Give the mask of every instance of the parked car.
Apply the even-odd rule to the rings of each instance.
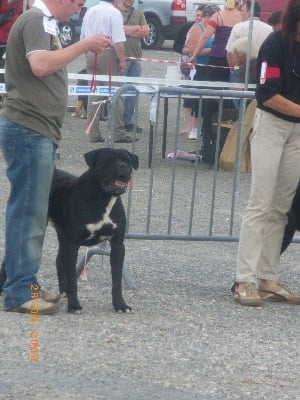
[[[80,14],[73,14],[69,21],[59,23],[59,36],[62,46],[62,47],[66,47],[70,45],[79,40],[81,31],[82,21],[87,9],[99,3],[100,0],[87,0],[81,10]]]
[[[273,11],[280,10],[284,10],[288,2],[288,0],[271,0],[273,1],[267,0],[258,0],[260,4],[261,8],[261,19],[265,22],[269,21],[268,20],[268,18]]]
[[[211,3],[219,5],[222,9],[226,0],[147,0],[137,0],[138,8],[142,10],[146,18],[149,28],[149,36],[142,39],[142,47],[145,49],[160,49],[165,39],[174,40],[181,27],[190,21],[194,21],[195,17],[195,11],[200,4],[205,3]]]

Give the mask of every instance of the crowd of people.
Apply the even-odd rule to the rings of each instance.
[[[80,40],[64,50],[59,43],[56,21],[65,21],[74,13],[80,13],[82,0],[65,3],[58,0],[36,0],[25,14],[17,5],[21,2],[13,1],[5,3],[14,5],[11,12],[15,20],[8,26],[9,34],[0,38],[1,44],[6,46],[6,64],[5,81],[7,88],[7,99],[0,114],[0,146],[7,165],[7,177],[10,183],[10,194],[7,204],[6,214],[4,263],[7,277],[3,290],[5,311],[31,312],[31,287],[40,287],[36,276],[40,266],[43,243],[46,228],[48,200],[56,154],[67,104],[67,64],[85,53],[87,71],[92,74],[105,74],[135,76],[141,76],[141,62],[126,57],[139,58],[142,54],[140,39],[148,35],[148,28],[143,12],[133,8],[133,0],[104,0],[88,10],[84,18]],[[254,2],[254,12],[251,19],[252,2],[247,0],[240,5],[240,0],[227,0],[223,11],[210,4],[205,4],[196,9],[196,21],[187,28],[175,45],[189,65],[197,64],[193,75],[185,74],[198,81],[244,82],[246,77],[247,57],[250,57],[249,82],[256,82],[257,109],[251,141],[252,176],[251,192],[241,230],[236,275],[232,291],[235,300],[243,306],[260,306],[266,301],[278,301],[300,305],[300,296],[294,294],[278,281],[277,274],[282,239],[287,217],[299,180],[300,150],[300,8],[298,0],[290,0],[284,13],[276,12],[269,18],[269,25],[260,21],[259,1]],[[198,139],[202,131],[204,142],[211,139],[211,120],[217,104],[215,100],[204,102],[202,115],[198,117],[198,101],[185,102],[186,127],[184,131],[190,139]],[[124,105],[121,99],[113,116],[115,128],[112,139],[117,143],[132,143],[132,130],[142,131],[133,123],[134,103],[133,98],[127,98]],[[87,125],[91,142],[103,142],[95,100],[89,96]],[[36,303],[40,314],[51,314],[57,311],[57,296],[41,291]],[[6,24],[7,9],[0,14],[0,24]]]
[[[241,42],[235,43],[240,39],[249,37],[251,10],[251,0],[243,2],[236,0],[227,0],[223,12],[219,9],[214,11],[207,20],[207,10],[213,6],[204,4],[199,6],[196,12],[197,19],[196,23],[203,26],[202,32],[198,31],[198,37],[193,36],[193,45],[189,52],[189,57],[186,61],[196,64],[197,73],[193,76],[193,80],[232,82],[244,83],[246,74],[246,59],[242,58],[237,59],[234,47],[239,45],[239,53],[241,53]],[[202,107],[202,118],[198,121],[198,106],[199,102],[187,99],[184,105],[184,111],[186,126],[182,133],[187,133],[189,139],[195,139],[202,134],[202,162],[212,163],[214,144],[213,115],[218,109],[218,102],[213,100],[204,100]],[[272,31],[272,26],[260,20],[260,13],[261,9],[258,1],[255,1],[253,14],[251,20],[251,45],[250,50],[251,54],[249,76],[247,83],[255,83],[256,61],[256,55],[262,43]],[[177,44],[181,40],[179,34],[174,43],[174,51],[180,51],[186,57],[185,46],[181,50]],[[232,100],[232,102],[225,101],[224,108],[238,108],[240,102]],[[192,30],[194,26],[192,26],[185,36],[187,41]],[[205,50],[207,60],[199,59]]]

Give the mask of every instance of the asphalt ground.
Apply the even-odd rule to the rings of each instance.
[[[34,323],[30,316],[3,312],[0,298],[1,369],[0,378],[0,400],[44,399],[78,400],[89,399],[122,400],[189,400],[262,399],[271,400],[300,400],[299,307],[285,304],[267,304],[260,308],[242,307],[233,302],[230,291],[236,263],[237,243],[126,240],[126,266],[137,288],[131,291],[124,284],[124,297],[133,310],[131,314],[115,314],[111,305],[111,279],[107,257],[96,256],[89,262],[88,281],[79,281],[79,298],[86,312],[80,315],[67,314],[65,299],[61,300],[59,314],[41,317]],[[65,120],[59,165],[69,171],[79,173],[85,170],[83,154],[97,145],[88,142],[84,133],[85,121],[73,118],[69,112]],[[144,129],[136,148],[141,165],[134,178],[134,188],[138,196],[149,176],[147,165],[148,147],[147,127],[149,110],[147,101],[141,101],[139,120]],[[42,265],[39,274],[39,280],[45,288],[57,291],[55,264],[57,242],[53,228],[49,226],[46,234]],[[299,244],[292,244],[283,256],[279,273],[280,279],[296,291],[300,291]],[[166,180],[171,172],[169,160],[158,160],[159,166],[156,178],[159,183],[159,195],[156,206],[158,215],[163,206]],[[182,205],[186,202],[185,184],[191,175],[191,163],[182,162],[177,170],[178,184],[176,195]],[[1,172],[0,216],[4,228],[5,206],[9,188],[5,176],[5,166],[1,156],[0,161]],[[167,64],[150,62],[143,65],[144,76],[164,77]],[[248,196],[250,178],[248,174],[241,176],[239,218]],[[220,172],[220,196],[227,200],[232,174]],[[30,361],[31,332],[38,332],[38,361]],[[199,190],[199,198],[210,181],[212,172],[206,166],[200,165],[203,185]],[[145,56],[158,59],[178,59],[167,49],[157,52],[145,52]],[[82,58],[70,65],[69,72],[78,72],[85,63]],[[220,209],[216,216],[218,226],[222,227],[227,214]],[[141,194],[135,208],[146,208],[145,199]],[[180,138],[180,146],[185,149],[193,146],[184,138]],[[137,216],[133,221],[133,230],[138,230],[141,222]],[[3,257],[4,237],[2,228],[0,239]],[[172,110],[169,114],[170,125],[175,114]],[[70,98],[70,104],[74,104],[74,98]]]

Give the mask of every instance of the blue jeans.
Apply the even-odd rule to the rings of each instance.
[[[37,284],[36,276],[41,263],[42,249],[47,222],[48,201],[55,160],[56,146],[51,140],[32,130],[0,117],[0,144],[7,167],[6,174],[11,186],[6,211],[5,242],[5,255],[4,259],[7,277],[3,290],[4,294],[4,309],[9,310],[31,299],[31,284]]]
[[[132,119],[134,112],[135,100],[135,96],[127,96],[126,98],[125,96],[124,109],[123,119],[124,121],[124,125],[133,125],[133,121]],[[135,77],[139,77],[141,74],[142,70],[142,66],[141,61],[137,60],[126,60],[126,67],[125,76]]]

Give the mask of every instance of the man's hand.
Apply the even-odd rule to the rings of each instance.
[[[126,69],[126,65],[125,61],[121,60],[123,61],[119,61],[119,71],[120,75],[124,75]]]
[[[99,53],[106,49],[107,48],[112,46],[112,42],[110,38],[101,34],[97,34],[84,39],[85,40],[88,47],[87,50],[95,53]]]

